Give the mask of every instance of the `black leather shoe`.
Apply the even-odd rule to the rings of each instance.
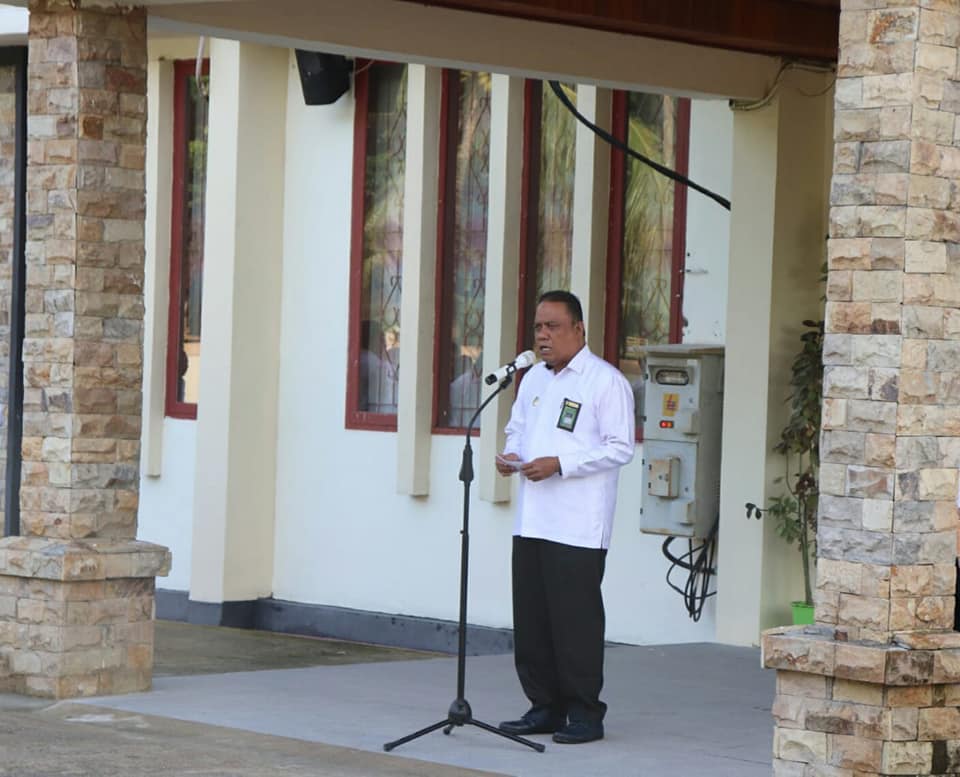
[[[565,717],[546,707],[534,707],[517,720],[500,722],[498,729],[507,733],[522,736],[533,734],[553,733],[563,728],[565,724]]]
[[[598,740],[604,738],[604,729],[601,721],[590,721],[574,720],[553,734],[553,741],[560,744],[579,744]]]

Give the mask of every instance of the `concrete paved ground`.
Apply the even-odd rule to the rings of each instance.
[[[436,731],[396,749],[391,756],[526,777],[708,774],[712,777],[770,777],[774,676],[760,669],[758,651],[714,645],[684,645],[649,647],[614,647],[607,652],[607,739],[584,746],[558,746],[544,736],[536,738],[548,746],[544,755],[471,726],[455,729],[450,737]],[[95,704],[130,713],[163,716],[379,753],[383,744],[444,718],[456,689],[456,659],[448,657],[414,661],[330,666],[202,676],[158,678],[152,693],[94,700]],[[467,659],[466,695],[476,717],[490,723],[518,715],[526,706],[514,675],[511,656],[484,656]]]
[[[543,755],[474,727],[457,728],[450,737],[436,731],[385,754],[381,745],[443,718],[456,690],[456,658],[317,640],[159,623],[157,643],[158,676],[150,693],[56,704],[0,696],[0,775],[130,777],[169,775],[312,775],[319,777],[366,775],[445,777],[500,774],[545,777],[619,775],[642,777],[697,774],[725,777],[770,777],[774,676],[760,669],[757,650],[704,645],[609,648],[607,656],[607,739],[582,746],[555,746],[546,735],[534,738],[548,746]],[[526,709],[508,656],[482,656],[467,659],[466,695],[477,718],[495,724]],[[234,670],[269,666],[272,658],[283,669]],[[343,663],[352,657],[368,663]],[[211,674],[189,674],[203,668]]]
[[[180,777],[190,775],[209,777],[262,777],[280,775],[291,777],[368,777],[373,774],[388,777],[485,777],[483,772],[448,767],[299,740],[255,734],[246,731],[124,712],[69,702],[54,704],[24,704],[14,696],[0,698],[0,775],[16,777]]]
[[[154,677],[219,673],[314,666],[409,660],[435,657],[441,654],[328,639],[316,639],[259,631],[196,625],[169,621],[156,621]]]

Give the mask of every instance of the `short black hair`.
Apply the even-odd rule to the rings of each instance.
[[[583,314],[581,304],[577,296],[570,292],[565,290],[550,290],[541,294],[538,300],[538,304],[545,302],[556,302],[565,304],[574,324],[583,321]]]

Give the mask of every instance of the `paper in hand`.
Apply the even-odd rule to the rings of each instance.
[[[526,463],[520,460],[508,459],[497,453],[496,458],[497,462],[507,467],[517,470],[521,469]]]

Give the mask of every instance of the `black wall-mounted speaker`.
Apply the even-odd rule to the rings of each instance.
[[[349,90],[352,64],[345,56],[296,49],[296,57],[305,103],[309,105],[325,105],[334,103]]]

